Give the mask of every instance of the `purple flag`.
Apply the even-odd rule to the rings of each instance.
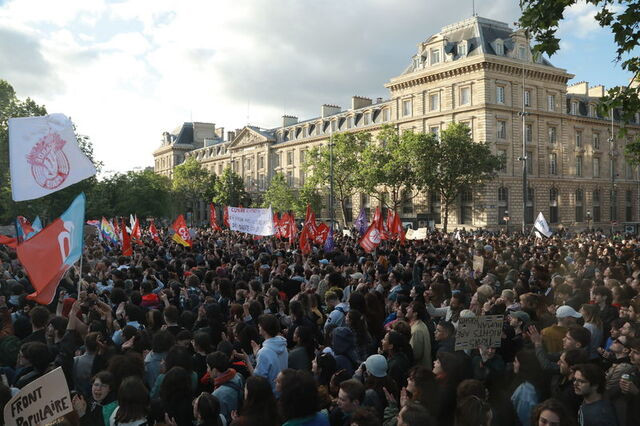
[[[361,207],[361,209],[359,215],[353,225],[359,231],[360,235],[363,235],[366,231],[368,227],[369,226],[364,207]]]
[[[329,252],[333,251],[334,247],[333,231],[332,227],[331,227],[328,234],[324,244],[324,250],[325,252]]]

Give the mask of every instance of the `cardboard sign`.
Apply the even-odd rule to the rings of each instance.
[[[74,410],[73,409],[67,383],[62,368],[58,368],[37,379],[24,387],[4,407],[4,421],[6,425],[27,426],[32,426],[48,423]]]
[[[490,315],[470,318],[460,318],[457,327],[455,341],[455,350],[461,350],[476,349],[480,347],[500,347],[501,343],[501,338],[503,323],[503,315]]]
[[[349,230],[344,230],[342,231],[343,235],[343,236],[350,237],[352,237],[352,232]]]
[[[230,229],[234,231],[244,232],[252,235],[267,236],[273,235],[275,233],[273,220],[272,208],[246,208],[228,207],[228,213]]]
[[[478,256],[474,255],[473,258],[473,271],[482,273],[484,265],[484,259],[482,256]]]
[[[423,240],[427,238],[427,233],[428,229],[426,228],[418,228],[417,230],[409,229],[407,231],[404,237],[408,240]]]

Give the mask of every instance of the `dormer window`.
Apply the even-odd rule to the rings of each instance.
[[[577,115],[578,113],[578,102],[571,102],[571,114],[573,115]]]
[[[440,49],[431,49],[430,54],[430,60],[431,66],[440,62]]]
[[[504,54],[504,45],[502,41],[503,40],[496,40],[495,45],[495,49],[496,55],[501,56],[505,55]]]
[[[457,44],[457,55],[461,57],[464,56],[466,56],[467,52],[467,50],[466,41],[463,41]]]
[[[519,46],[518,51],[518,57],[519,59],[524,60],[526,59],[526,48],[523,46]]]

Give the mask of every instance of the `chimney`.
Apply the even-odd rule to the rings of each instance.
[[[358,96],[357,95],[352,97],[352,108],[353,110],[358,109],[372,105],[372,100],[369,98]]]
[[[341,107],[335,105],[325,104],[321,106],[321,117],[327,117],[341,112]]]
[[[283,115],[282,118],[282,127],[285,127],[293,125],[298,123],[298,117],[286,115]]]
[[[572,85],[567,88],[567,93],[586,96],[587,95],[589,90],[587,82],[582,81]]]
[[[597,98],[603,97],[605,93],[605,89],[603,85],[598,85],[596,86],[590,87],[588,90],[588,96],[591,97],[599,97]]]
[[[227,133],[228,141],[231,142],[235,139],[236,132],[234,131],[228,131]]]
[[[220,140],[224,140],[224,127],[223,127],[216,129],[215,134]]]
[[[377,97],[376,100],[377,105],[378,103],[382,103],[383,102],[383,98],[381,97]]]
[[[171,142],[171,137],[170,133],[165,131],[164,133],[163,131],[163,143],[168,144],[172,143]]]

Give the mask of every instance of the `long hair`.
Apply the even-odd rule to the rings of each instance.
[[[150,402],[149,391],[139,377],[133,376],[125,377],[120,386],[118,392],[118,411],[114,419],[118,422],[124,423],[142,419],[148,415]]]
[[[603,326],[599,306],[594,304],[583,304],[581,307],[585,323],[590,323],[594,324],[594,325],[602,330]]]
[[[246,384],[246,397],[244,401],[243,406],[240,412],[241,416],[244,416],[264,422],[271,421],[276,424],[278,418],[277,403],[270,384],[264,377],[254,375],[248,378]]]
[[[203,392],[197,400],[196,409],[197,412],[200,417],[202,426],[222,426],[222,421],[220,417],[221,406],[219,400],[211,394],[207,392]]]
[[[556,414],[560,420],[559,426],[577,426],[577,424],[574,417],[563,403],[556,399],[551,398],[535,406],[532,412],[532,417],[531,424],[535,425],[539,424],[539,418],[544,411],[550,411]]]

